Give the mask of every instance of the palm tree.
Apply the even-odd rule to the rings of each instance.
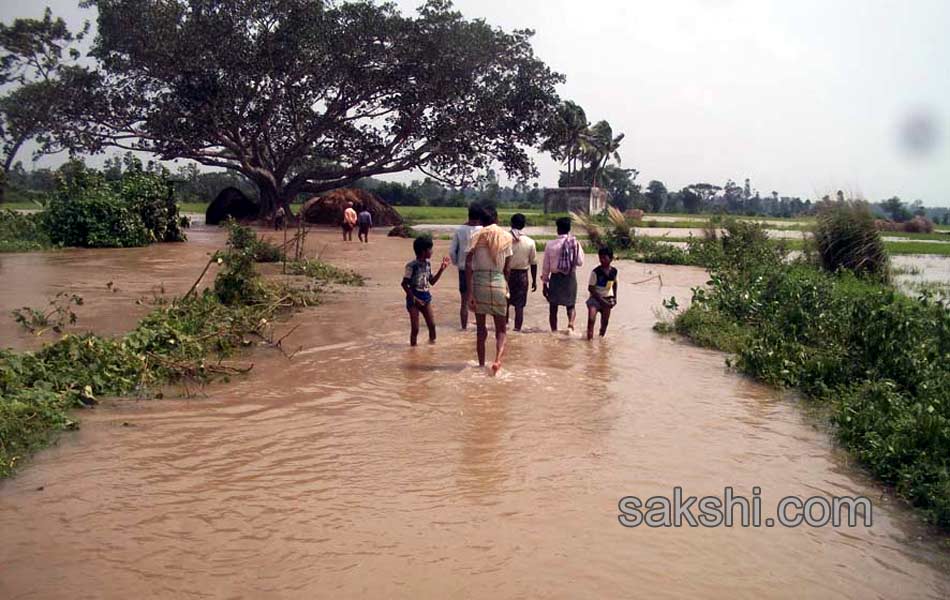
[[[551,124],[547,138],[540,148],[551,154],[554,159],[567,165],[566,182],[570,185],[582,185],[589,178],[592,186],[601,182],[603,172],[611,158],[620,164],[621,160],[618,150],[624,134],[614,135],[611,127],[607,121],[601,121],[591,127],[582,107],[571,101],[563,101],[558,108],[557,116]]]
[[[602,120],[589,129],[585,135],[589,149],[588,157],[591,173],[591,185],[596,186],[601,174],[612,157],[617,163],[621,165],[621,158],[618,151],[625,134],[614,135],[610,125],[607,121]]]
[[[586,138],[589,123],[582,107],[571,101],[564,101],[557,109],[557,118],[552,125],[548,138],[542,146],[542,150],[550,152],[552,157],[566,165],[569,179],[577,169],[577,162],[588,152],[588,144]]]

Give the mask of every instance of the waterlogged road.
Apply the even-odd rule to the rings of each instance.
[[[81,414],[83,428],[34,458],[16,478],[0,483],[0,598],[632,598],[945,598],[950,596],[950,567],[939,537],[925,529],[853,466],[794,400],[727,371],[721,355],[656,335],[650,330],[662,297],[685,299],[705,275],[697,269],[620,263],[621,299],[607,338],[593,342],[545,332],[546,310],[538,293],[530,298],[527,332],[512,337],[507,369],[495,380],[473,365],[474,333],[457,331],[454,272],[435,287],[440,342],[411,349],[399,283],[410,242],[375,238],[370,246],[338,245],[330,232],[310,236],[313,253],[371,276],[367,287],[330,292],[324,304],[293,319],[300,326],[284,345],[302,348],[292,361],[264,349],[250,352],[254,372],[189,399],[118,400]],[[84,288],[88,303],[79,309],[80,325],[115,332],[145,310],[129,302],[163,281],[171,293],[186,290],[220,237],[196,231],[188,244],[131,251],[64,252],[47,255],[0,255],[2,312],[62,289]],[[626,528],[619,526],[617,504],[622,496],[670,495],[676,485],[689,495],[722,495],[726,485],[747,496],[758,485],[765,508],[786,496],[868,496],[874,503],[872,528]],[[25,345],[4,322],[1,339]],[[628,284],[661,272],[663,283]],[[121,288],[114,295],[103,287],[109,279]],[[437,242],[437,258],[448,243]]]

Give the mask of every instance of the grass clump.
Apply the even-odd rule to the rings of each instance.
[[[818,257],[823,268],[831,272],[843,269],[884,280],[888,279],[889,260],[885,246],[870,209],[865,201],[826,201],[820,204],[814,231],[814,238]]]

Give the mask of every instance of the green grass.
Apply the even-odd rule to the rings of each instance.
[[[814,221],[814,217],[808,217],[802,216],[794,217],[760,216],[728,215],[724,215],[711,213],[645,213],[644,220],[658,216],[667,217],[673,217],[693,220],[700,219],[708,219],[712,217],[732,217],[738,220],[757,221],[761,221],[765,220],[772,221],[787,221],[791,222],[802,221]]]
[[[898,255],[925,255],[950,256],[950,244],[931,243],[924,241],[903,241],[899,242],[889,241],[885,241],[884,245],[889,254]],[[788,239],[784,240],[773,240],[774,243],[783,242],[788,249],[793,250],[802,250],[804,247],[804,241],[799,239]]]
[[[395,208],[403,218],[412,223],[431,224],[459,224],[467,221],[467,207],[462,207],[397,206]],[[512,215],[519,212],[527,216],[528,226],[552,225],[557,218],[568,215],[564,213],[544,214],[540,209],[526,209],[502,208],[498,210],[499,223],[507,225]]]
[[[682,228],[701,229],[709,225],[709,220],[714,215],[706,215],[705,218],[698,219],[695,217],[703,217],[703,215],[691,215],[680,218],[676,215],[662,215],[665,216],[677,216],[679,220],[671,221],[659,220],[653,215],[645,215],[641,222],[641,227],[665,228]],[[805,231],[811,224],[799,224],[791,221],[789,224],[785,225],[766,224],[766,228],[771,230],[792,231]],[[746,222],[760,223],[766,219],[771,220],[771,218],[747,217],[740,217],[735,220]]]
[[[880,232],[883,238],[892,237],[907,238],[913,240],[929,240],[950,242],[950,232],[945,233],[941,233],[937,231],[933,233],[908,233],[885,231]]]
[[[16,201],[14,202],[3,202],[0,206],[0,210],[7,209],[16,211],[25,210],[42,210],[43,206],[37,203],[26,201]]]
[[[950,244],[943,244],[911,241],[903,242],[893,242],[885,241],[885,247],[890,254],[918,254],[931,255],[950,256]]]
[[[179,202],[178,204],[181,213],[192,213],[205,214],[208,204],[200,202]]]

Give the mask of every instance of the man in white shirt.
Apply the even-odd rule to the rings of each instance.
[[[460,309],[460,322],[462,330],[467,329],[469,313],[468,302],[468,291],[466,283],[465,263],[467,254],[469,250],[470,240],[473,233],[481,228],[482,207],[474,202],[468,207],[468,221],[456,229],[451,240],[449,255],[452,263],[457,267],[459,275],[459,290],[461,298]]]
[[[537,251],[535,241],[530,237],[524,234],[523,230],[526,225],[526,216],[521,213],[516,213],[511,218],[511,234],[513,238],[512,252],[508,282],[510,296],[508,304],[509,308],[514,307],[515,315],[514,331],[521,331],[523,323],[528,291],[528,273],[530,268],[531,278],[531,291],[537,291]]]

